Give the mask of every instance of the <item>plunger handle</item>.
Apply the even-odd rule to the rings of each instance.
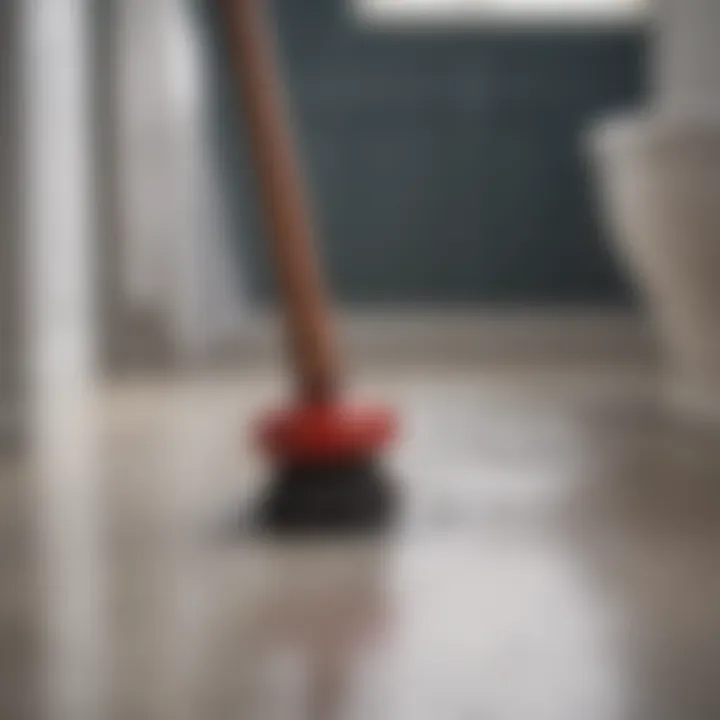
[[[313,403],[323,403],[331,398],[336,384],[338,364],[332,341],[330,319],[314,246],[314,231],[284,106],[273,36],[266,19],[262,0],[215,0],[221,13],[233,72],[242,93],[243,106],[247,120],[276,269],[290,350],[300,390],[304,400]]]

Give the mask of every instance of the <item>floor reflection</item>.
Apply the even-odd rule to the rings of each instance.
[[[42,714],[65,720],[93,720],[103,712],[103,687],[107,678],[106,643],[107,622],[104,613],[106,587],[104,574],[108,568],[104,544],[104,513],[101,501],[98,447],[98,418],[94,395],[89,388],[78,387],[66,392],[62,389],[37,398],[35,444],[30,466],[30,476],[34,482],[38,536],[38,585],[41,595],[38,609],[42,655],[39,683],[42,688]]]
[[[549,393],[545,399],[502,392],[498,383],[429,373],[384,379],[389,395],[411,420],[411,431],[395,461],[406,501],[403,522],[388,540],[265,543],[215,533],[216,519],[256,487],[259,469],[238,446],[238,429],[272,386],[251,378],[122,391],[85,410],[75,404],[44,414],[44,439],[30,468],[4,468],[0,528],[4,543],[0,582],[0,634],[5,679],[0,683],[3,719],[242,720],[403,720],[485,718],[501,720],[710,720],[720,716],[720,578],[715,568],[720,551],[719,449],[713,436],[666,423],[640,396],[607,397]]]

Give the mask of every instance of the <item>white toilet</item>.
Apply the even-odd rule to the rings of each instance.
[[[643,300],[656,330],[661,353],[663,398],[668,408],[686,417],[720,422],[720,3],[715,0],[662,0],[655,8],[658,31],[656,42],[656,102],[652,112],[602,121],[592,132],[592,154],[597,173],[599,199],[615,245]]]

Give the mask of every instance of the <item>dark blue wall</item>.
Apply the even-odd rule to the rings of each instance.
[[[355,25],[342,0],[275,0],[290,91],[333,288],[345,301],[436,304],[624,302],[628,295],[594,216],[588,173],[580,149],[580,135],[599,114],[638,102],[643,88],[644,33],[639,29],[580,31],[518,31],[462,30],[445,32],[369,31]],[[245,144],[238,141],[229,86],[220,78],[222,147],[231,183],[241,253],[257,296],[266,297],[271,286]]]

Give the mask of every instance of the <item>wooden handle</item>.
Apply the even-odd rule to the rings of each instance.
[[[270,235],[289,343],[300,391],[307,402],[325,402],[331,398],[336,385],[337,361],[332,342],[330,320],[314,247],[314,232],[295,155],[283,100],[273,37],[265,17],[264,0],[212,0],[218,4],[228,42],[229,55],[236,80],[242,92],[243,107],[248,123],[266,219]]]

